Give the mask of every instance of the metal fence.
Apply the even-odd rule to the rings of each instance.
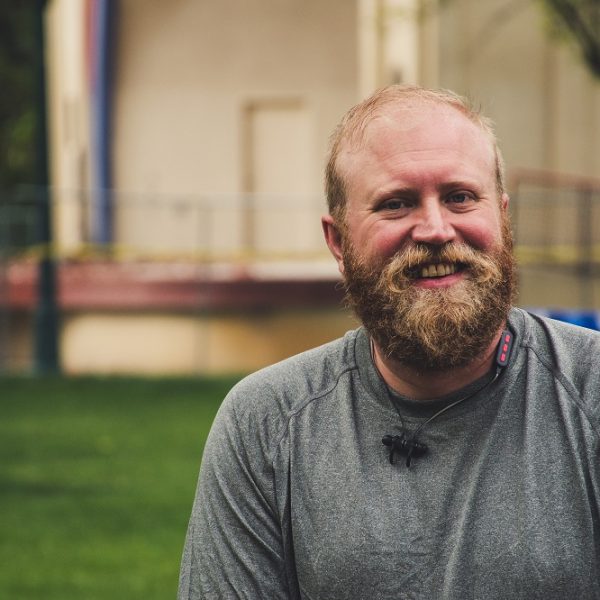
[[[512,205],[514,231],[521,259],[529,263],[547,264],[559,267],[573,268],[585,275],[596,274],[600,263],[600,182],[596,183],[588,178],[542,177],[539,172],[525,171],[513,178]]]
[[[0,196],[0,251],[3,256],[20,256],[51,251],[57,259],[87,257],[95,252],[118,259],[130,258],[167,261],[181,259],[205,262],[268,259],[302,260],[327,255],[318,217],[326,210],[323,197],[300,195],[218,194],[198,196],[145,194],[111,192],[112,243],[101,246],[95,243],[93,195],[85,191],[50,190],[49,196],[52,208],[55,240],[51,248],[42,248],[36,232],[36,214],[45,197],[32,188]]]
[[[514,172],[511,179],[511,208],[516,249],[521,275],[521,286],[527,298],[535,299],[535,304],[556,307],[567,306],[589,310],[600,308],[600,181],[589,178],[559,175],[541,171],[523,170]]]

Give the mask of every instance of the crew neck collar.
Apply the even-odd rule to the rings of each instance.
[[[417,400],[400,395],[389,387],[385,382],[374,364],[372,357],[368,332],[362,326],[358,332],[355,348],[356,359],[361,380],[371,400],[388,410],[395,412],[399,410],[409,418],[427,418],[441,409],[461,397],[473,394],[468,400],[449,411],[449,416],[461,413],[480,402],[481,398],[477,390],[485,387],[481,394],[485,396],[495,395],[495,390],[504,385],[508,372],[513,370],[514,366],[517,362],[519,353],[519,341],[517,337],[517,331],[521,329],[516,321],[523,318],[518,309],[512,309],[508,317],[507,327],[514,336],[511,358],[509,364],[503,370],[497,382],[490,386],[485,386],[494,376],[495,371],[491,370],[480,378],[453,392],[430,400]]]

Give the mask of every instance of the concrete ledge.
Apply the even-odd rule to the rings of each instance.
[[[239,311],[290,308],[324,308],[340,306],[343,296],[338,279],[318,277],[262,278],[252,277],[242,271],[219,277],[208,276],[195,266],[99,262],[61,262],[57,269],[58,304],[61,310],[76,311],[102,310],[115,311],[165,310],[172,311]],[[33,310],[37,300],[37,265],[31,261],[10,264],[6,270],[5,287],[0,302],[11,309]]]

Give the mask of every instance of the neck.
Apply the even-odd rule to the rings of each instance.
[[[496,350],[502,332],[500,328],[492,341],[479,357],[462,367],[441,371],[421,371],[398,362],[384,356],[373,340],[373,359],[377,368],[387,385],[401,395],[417,400],[430,400],[451,393],[464,387],[477,380],[491,370],[495,360]]]

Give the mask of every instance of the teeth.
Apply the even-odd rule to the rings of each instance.
[[[421,271],[421,278],[436,277],[440,277],[448,275],[455,273],[457,269],[454,264],[441,263],[439,264],[434,264],[423,267]]]

